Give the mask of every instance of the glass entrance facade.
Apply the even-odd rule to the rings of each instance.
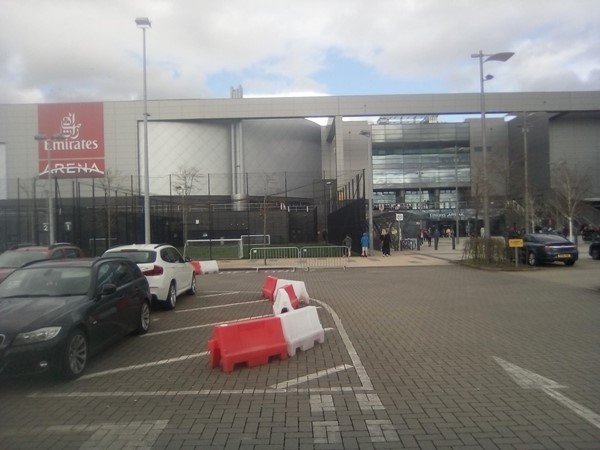
[[[465,189],[470,187],[471,177],[469,130],[469,123],[420,123],[414,124],[373,125],[372,131],[374,205],[380,209],[382,204],[384,209],[431,209],[454,208],[457,197],[457,190]]]

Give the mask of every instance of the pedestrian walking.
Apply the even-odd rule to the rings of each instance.
[[[435,227],[433,233],[434,246],[434,250],[438,250],[439,239],[440,237],[440,232],[438,227]]]
[[[346,248],[345,252],[347,257],[351,256],[352,239],[351,239],[350,235],[347,234],[343,241],[343,244]]]
[[[369,242],[369,238],[368,233],[364,232],[360,239],[362,250],[361,256],[363,257],[367,257],[368,256]]]

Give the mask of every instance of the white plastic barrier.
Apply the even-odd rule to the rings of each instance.
[[[306,289],[305,283],[304,281],[290,280],[282,279],[278,279],[275,288],[275,293],[280,288],[284,286],[289,284],[293,286],[295,292],[298,299],[302,304],[307,305],[309,304],[310,298],[308,293]]]
[[[298,305],[298,300],[293,289],[293,285],[286,285],[276,291],[275,295],[275,299],[273,303],[273,314],[277,316],[294,310],[294,303],[296,303],[296,308]],[[294,302],[291,300],[295,300]]]
[[[284,336],[287,344],[289,356],[294,356],[298,347],[303,351],[313,348],[315,342],[324,343],[325,338],[325,334],[319,319],[316,306],[307,306],[287,312],[278,316],[280,318]]]
[[[200,274],[218,273],[219,271],[218,265],[217,261],[213,260],[209,260],[211,261],[200,261]]]
[[[294,310],[294,305],[292,305],[292,300],[288,291],[283,288],[277,290],[275,294],[275,300],[273,303],[273,314],[277,316]],[[293,286],[287,285],[291,287],[293,291]]]

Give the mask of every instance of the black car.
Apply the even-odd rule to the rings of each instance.
[[[51,369],[64,379],[77,379],[84,372],[89,357],[116,340],[132,332],[142,334],[148,332],[150,320],[150,290],[146,278],[135,264],[124,258],[111,257],[95,259],[49,260],[32,263],[16,270],[0,284],[0,375],[43,371]]]
[[[600,259],[600,239],[596,240],[595,240],[590,244],[589,249],[589,254],[593,259],[598,260]]]
[[[574,265],[578,258],[578,250],[576,244],[557,234],[543,233],[533,233],[531,234],[526,234],[522,236],[524,246],[520,250],[521,260],[532,266],[539,265],[545,263],[552,263],[556,261],[562,262],[568,266]]]

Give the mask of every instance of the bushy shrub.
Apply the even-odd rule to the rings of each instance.
[[[502,265],[509,263],[509,252],[508,254],[506,243],[504,238],[493,238],[470,238],[465,244],[463,256],[463,260],[479,264]]]

